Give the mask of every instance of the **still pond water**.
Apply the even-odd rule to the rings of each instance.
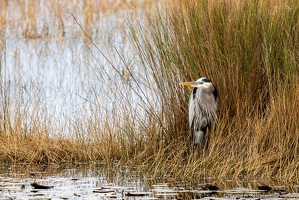
[[[299,186],[281,186],[273,185],[269,186],[263,185],[254,179],[247,182],[248,183],[229,180],[224,180],[225,184],[219,182],[220,185],[216,185],[218,181],[204,181],[196,185],[188,185],[187,183],[179,182],[169,179],[165,179],[155,180],[139,174],[134,167],[123,167],[119,170],[108,168],[103,164],[85,164],[58,166],[15,166],[3,168],[0,175],[0,199],[40,199],[38,200],[47,199],[79,199],[155,199],[299,199]]]
[[[0,83],[2,91],[0,101],[5,103],[1,104],[0,114],[5,115],[7,111],[12,122],[15,116],[21,116],[23,125],[29,128],[38,121],[47,121],[46,125],[49,129],[50,135],[73,135],[78,129],[85,130],[87,121],[107,121],[111,124],[115,123],[112,119],[122,119],[123,113],[119,105],[131,105],[132,109],[143,109],[144,95],[153,96],[148,94],[148,86],[138,86],[130,80],[132,74],[143,81],[144,70],[139,67],[137,56],[130,41],[131,35],[129,24],[135,25],[140,20],[145,17],[146,9],[150,9],[155,0],[121,1],[117,0],[107,1],[59,0],[47,1],[42,0],[32,1],[0,1]],[[136,95],[139,89],[142,90],[142,95]],[[132,94],[132,86],[136,92]],[[130,83],[130,87],[125,83]]]

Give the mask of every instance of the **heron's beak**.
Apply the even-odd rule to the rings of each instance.
[[[182,85],[187,86],[193,87],[197,87],[203,83],[199,83],[195,81],[191,81],[193,82],[183,82]]]

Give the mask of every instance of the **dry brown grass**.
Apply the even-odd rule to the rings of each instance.
[[[162,14],[155,19],[151,18],[148,27],[136,31],[136,47],[146,67],[150,68],[158,89],[157,93],[161,98],[163,126],[170,143],[157,153],[153,154],[146,167],[154,161],[153,170],[170,171],[179,177],[203,177],[207,176],[220,177],[255,177],[264,179],[274,177],[284,180],[296,179],[298,172],[298,113],[298,73],[298,22],[298,18],[294,17],[298,11],[298,5],[291,1],[280,2],[250,1],[233,4],[228,1],[223,2],[215,1],[209,4],[196,1],[192,3],[181,1],[178,7],[171,10],[166,15]],[[219,120],[209,132],[210,138],[208,149],[192,150],[190,155],[188,144],[187,120],[186,104],[188,96],[178,84],[177,77],[182,77],[182,81],[194,80],[202,76],[207,76],[214,82],[218,89],[220,98],[219,107]]]

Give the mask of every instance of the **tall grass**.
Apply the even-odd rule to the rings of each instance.
[[[161,108],[160,119],[160,127],[165,132],[167,145],[154,154],[147,157],[145,166],[153,171],[169,171],[178,177],[202,177],[206,176],[221,177],[255,176],[263,178],[273,177],[290,180],[298,177],[298,155],[299,151],[298,120],[299,113],[298,106],[298,71],[299,7],[295,1],[278,2],[274,1],[225,1],[181,1],[169,7],[167,13],[159,11],[155,18],[149,17],[147,24],[138,28],[133,27],[133,36],[135,45],[141,61],[146,69],[152,74]],[[194,80],[203,76],[209,77],[216,86],[219,92],[219,102],[218,121],[208,132],[210,139],[207,149],[193,149],[189,152],[189,136],[187,124],[187,102],[190,91],[180,86],[180,81],[187,81]]]

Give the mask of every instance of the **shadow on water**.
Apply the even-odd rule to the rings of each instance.
[[[244,181],[236,180],[226,180],[217,182],[210,179],[211,183],[203,181],[201,184],[195,184],[164,179],[156,180],[138,173],[135,167],[124,166],[120,169],[108,168],[102,163],[81,163],[76,165],[72,164],[45,166],[40,165],[30,166],[26,165],[10,166],[2,166],[0,173],[0,199],[111,199],[198,199],[202,198],[209,199],[299,199],[299,185],[285,186],[276,185],[274,181],[269,185],[262,184],[262,182],[255,180]]]

